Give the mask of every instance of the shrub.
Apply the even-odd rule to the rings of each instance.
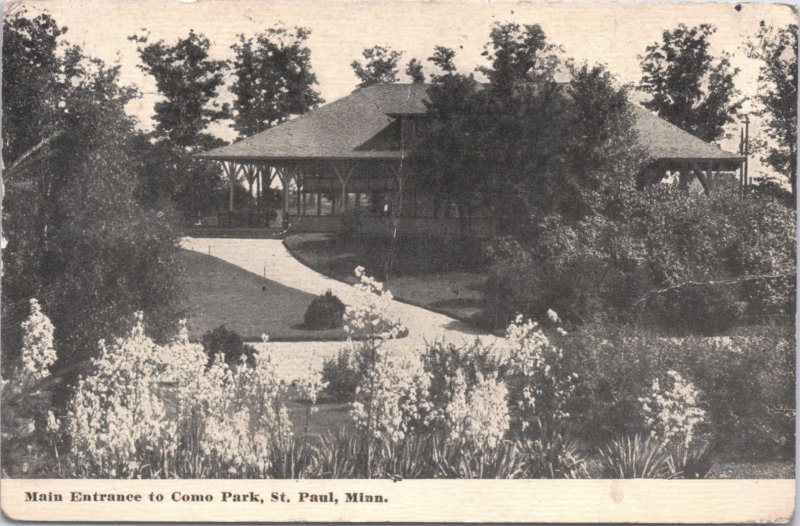
[[[650,436],[646,437],[637,434],[613,440],[605,446],[598,449],[598,462],[600,472],[603,478],[616,479],[651,478],[668,478],[672,475],[668,464],[669,456],[662,442]]]
[[[494,312],[488,314],[504,323],[517,312],[533,318],[552,306],[570,323],[601,322],[641,322],[678,334],[716,334],[738,324],[780,316],[788,318],[794,314],[795,225],[793,211],[770,197],[751,195],[744,199],[723,191],[701,196],[664,185],[655,185],[644,190],[626,193],[619,213],[613,216],[594,214],[576,221],[548,215],[527,226],[525,235],[497,237],[488,248],[494,262],[485,294]]]
[[[575,359],[575,369],[582,378],[576,392],[574,414],[579,436],[595,443],[607,441],[619,436],[650,432],[639,398],[650,397],[649,379],[660,378],[670,369],[690,379],[695,388],[703,393],[704,431],[713,437],[725,439],[720,452],[741,457],[770,457],[791,455],[794,447],[794,381],[795,361],[793,336],[770,328],[759,331],[748,330],[745,336],[666,338],[641,329],[588,325],[564,338],[564,354]]]
[[[248,366],[253,367],[255,364],[255,357],[256,349],[252,346],[244,343],[240,335],[236,332],[225,327],[225,325],[221,325],[215,329],[204,334],[201,339],[203,348],[208,356],[208,363],[210,366],[216,354],[222,354],[227,364],[232,366],[236,366],[241,362],[244,357]]]
[[[335,357],[325,359],[322,368],[322,379],[327,385],[325,392],[334,399],[339,402],[352,402],[355,397],[357,388],[361,380],[361,373],[356,367],[352,351],[346,348],[340,349]]]
[[[307,309],[304,316],[304,327],[311,330],[315,330],[332,329],[342,327],[345,310],[345,306],[342,301],[329,290],[325,294],[317,297],[312,300]]]
[[[524,477],[529,478],[547,478],[551,479],[562,478],[576,479],[588,477],[586,456],[577,440],[572,437],[562,426],[547,428],[537,421],[535,437],[520,440],[520,446],[525,458],[525,470]]]
[[[702,479],[709,478],[713,473],[717,463],[718,457],[718,452],[716,446],[709,442],[705,441],[695,441],[688,445],[681,445],[672,448],[668,461],[668,465],[670,470],[674,476],[686,479]]]

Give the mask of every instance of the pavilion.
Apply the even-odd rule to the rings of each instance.
[[[282,188],[281,223],[295,231],[334,231],[342,228],[344,215],[357,214],[362,228],[383,228],[391,217],[402,217],[404,230],[447,233],[461,228],[454,209],[443,206],[417,187],[407,162],[408,148],[414,136],[415,119],[426,113],[426,84],[377,84],[355,90],[349,95],[255,135],[198,155],[198,158],[220,162],[228,179],[230,191],[228,214],[234,218],[234,188],[244,180],[258,200],[276,179]],[[710,193],[719,174],[740,171],[744,158],[697,138],[644,109],[634,104],[635,126],[642,146],[649,155],[650,161],[640,177],[640,185],[660,181],[668,174],[678,174],[682,184]],[[491,235],[495,222],[477,212],[470,223],[471,234]]]

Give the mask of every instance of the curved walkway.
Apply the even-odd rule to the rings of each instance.
[[[283,285],[316,295],[323,294],[328,288],[346,304],[352,303],[359,293],[352,285],[324,276],[301,263],[291,255],[279,239],[186,238],[180,242],[183,248],[211,255]],[[392,301],[388,313],[408,327],[408,337],[387,342],[386,346],[395,352],[412,353],[422,349],[425,343],[443,338],[452,343],[461,343],[479,338],[488,343],[494,341],[495,337],[478,332],[463,322],[429,310],[397,301]],[[280,373],[287,379],[297,378],[310,368],[319,370],[325,358],[336,354],[347,343],[339,342],[270,342],[268,346]]]

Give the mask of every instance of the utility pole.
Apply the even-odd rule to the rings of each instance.
[[[749,114],[745,114],[745,118],[744,122],[745,126],[744,139],[744,175],[745,189],[749,186],[750,182],[749,175],[748,163],[749,151],[749,125],[750,123]]]

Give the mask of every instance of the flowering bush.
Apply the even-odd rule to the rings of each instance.
[[[462,371],[458,369],[452,379],[452,396],[450,401],[445,407],[443,414],[449,433],[449,440],[466,443],[481,449],[495,449],[507,433],[510,423],[507,400],[508,392],[505,384],[494,377],[485,378],[479,373],[474,385],[468,387]]]
[[[389,305],[393,298],[392,293],[384,289],[382,283],[366,275],[363,267],[359,266],[353,272],[359,280],[355,287],[359,292],[357,302],[346,307],[344,316],[345,330],[353,339],[363,339],[373,341],[379,339],[392,339],[404,335],[407,331],[400,321],[394,319],[389,313]]]
[[[392,358],[381,356],[366,372],[356,392],[356,399],[353,403],[351,413],[358,428],[372,438],[387,438],[392,441],[402,441],[410,431],[423,425],[430,410],[430,406],[427,396],[429,380],[422,367],[421,362],[417,359]]]
[[[229,366],[220,353],[207,368],[207,356],[201,346],[189,344],[185,325],[176,339],[167,346],[159,346],[145,334],[142,317],[139,313],[136,323],[127,337],[119,339],[110,347],[101,342],[101,355],[93,361],[93,373],[79,381],[68,411],[68,431],[72,441],[75,464],[81,475],[118,477],[149,476],[265,476],[270,466],[270,451],[273,441],[285,441],[292,435],[287,411],[280,400],[286,386],[277,379],[273,366],[265,352],[255,355],[255,367]],[[242,354],[242,366],[247,358]]]
[[[48,317],[43,313],[37,299],[30,299],[30,316],[22,324],[22,347],[18,362],[6,379],[0,380],[0,392],[2,400],[2,422],[1,428],[3,472],[15,476],[37,476],[54,466],[47,466],[51,456],[57,459],[56,445],[60,434],[60,423],[50,409],[54,381],[50,369],[56,359],[53,338],[53,326]]]
[[[694,438],[696,427],[703,422],[706,413],[698,404],[699,394],[691,383],[684,381],[680,374],[673,370],[667,372],[668,381],[672,384],[670,388],[663,388],[657,378],[653,380],[650,393],[639,399],[642,404],[642,410],[645,417],[646,425],[650,428],[652,436],[668,441],[674,441],[688,447]]]
[[[523,321],[522,316],[518,316],[508,327],[506,338],[498,352],[498,359],[509,387],[510,399],[522,432],[530,430],[532,423],[538,419],[547,424],[555,423],[567,420],[570,416],[568,408],[577,385],[578,375],[567,367],[562,349],[554,345],[532,320]],[[556,313],[551,310],[553,318],[558,319]]]
[[[22,323],[23,338],[21,360],[21,372],[23,381],[33,381],[47,377],[50,373],[50,368],[56,360],[56,355],[53,338],[54,328],[48,317],[44,315],[37,300],[31,299],[31,310],[29,318]]]

